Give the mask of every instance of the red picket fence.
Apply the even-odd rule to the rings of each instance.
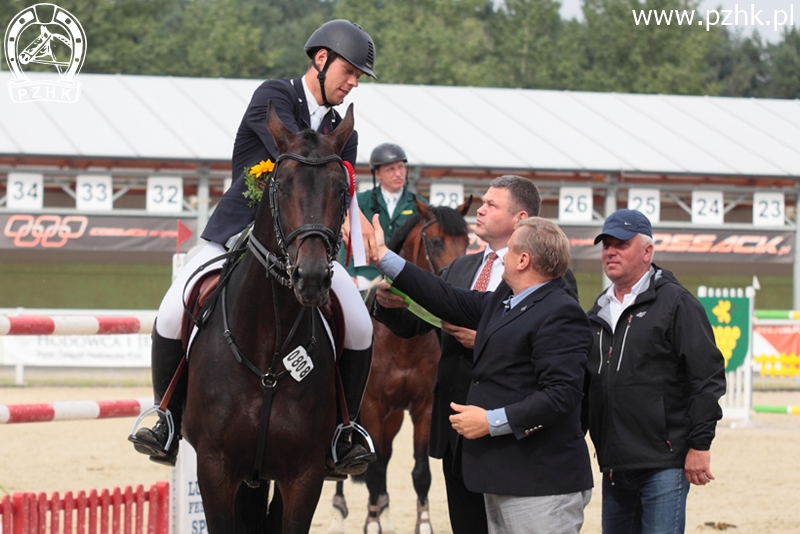
[[[141,484],[134,489],[128,485],[123,491],[118,487],[111,491],[104,489],[98,494],[98,490],[91,490],[88,495],[82,490],[74,497],[72,492],[67,492],[62,499],[55,491],[49,500],[44,493],[22,492],[4,496],[0,504],[0,514],[2,518],[2,534],[169,534],[169,483],[157,482],[146,492]],[[148,516],[145,525],[145,508]]]

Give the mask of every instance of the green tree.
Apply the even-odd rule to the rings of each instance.
[[[708,79],[706,61],[714,42],[716,27],[708,32],[698,25],[655,23],[654,19],[648,24],[634,22],[633,11],[695,10],[698,4],[693,0],[586,0],[583,10],[586,21],[585,55],[587,70],[585,84],[587,90],[650,93],[691,94],[718,94],[721,88],[719,83]]]
[[[786,30],[783,35],[783,40],[777,45],[769,45],[770,65],[770,83],[768,96],[775,98],[787,98],[796,99],[800,98],[800,31],[793,27],[791,31]]]
[[[506,0],[498,9],[492,20],[491,29],[494,45],[494,52],[498,69],[496,79],[498,85],[526,88],[564,88],[577,81],[575,75],[579,69],[580,48],[577,41],[569,42],[561,39],[562,34],[568,34],[572,37],[579,37],[580,32],[570,32],[578,27],[578,22],[567,23],[562,20],[559,13],[561,5],[557,0]]]
[[[479,86],[496,85],[497,73],[492,64],[492,48],[485,21],[492,13],[491,4],[484,0],[341,0],[337,7],[336,16],[356,21],[367,30],[374,39],[376,47],[375,71],[381,82],[394,83],[448,85],[474,85]]]

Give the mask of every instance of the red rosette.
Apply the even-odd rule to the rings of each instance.
[[[349,193],[352,203],[355,193],[355,172],[353,167],[349,161],[343,161],[343,165],[347,171],[349,178]],[[352,246],[351,237],[352,236],[348,235],[348,240],[346,248],[346,254],[345,265],[349,264],[352,253]]]
[[[350,185],[349,193],[352,199],[355,193],[355,172],[353,166],[347,161],[343,161],[343,165],[347,171],[349,178],[349,187]]]

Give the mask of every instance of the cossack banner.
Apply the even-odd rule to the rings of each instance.
[[[653,231],[655,262],[672,261],[755,263],[772,263],[789,264],[793,263],[794,231],[743,231],[739,230],[669,229],[658,228]],[[561,228],[570,240],[572,259],[601,259],[602,245],[594,245],[594,239],[600,232],[600,228],[566,227]]]
[[[0,236],[0,250],[50,250],[57,249],[73,251],[119,251],[174,252],[179,234],[179,227],[183,226],[180,233],[183,242],[186,238],[186,227],[193,234],[196,228],[196,220],[190,219],[181,221],[175,218],[163,217],[113,217],[47,214],[0,214],[0,226],[3,230]],[[189,242],[180,249],[188,250]]]
[[[656,228],[653,235],[657,262],[670,261],[700,262],[770,263],[793,264],[794,231],[769,231],[753,230],[749,231],[688,229],[670,229]],[[594,245],[594,239],[601,231],[600,227],[570,226],[560,226],[570,241],[571,259],[601,260],[602,245]],[[474,235],[474,223],[470,223],[470,244],[467,253],[475,253],[483,250],[486,244]]]

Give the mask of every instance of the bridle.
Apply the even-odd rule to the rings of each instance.
[[[335,154],[318,158],[312,158],[293,153],[284,153],[277,158],[274,169],[267,184],[267,191],[269,196],[271,215],[279,251],[279,255],[274,254],[261,244],[254,235],[249,236],[248,247],[258,260],[266,268],[268,275],[272,275],[280,284],[292,288],[292,272],[294,268],[289,257],[288,248],[295,240],[299,240],[298,249],[305,239],[314,236],[320,237],[325,245],[329,267],[332,274],[333,262],[337,259],[340,245],[339,235],[350,199],[349,191],[343,194],[340,207],[338,220],[335,231],[327,226],[320,224],[305,224],[293,230],[286,236],[280,221],[280,209],[278,199],[278,190],[277,179],[280,163],[288,159],[296,161],[304,165],[321,167],[333,162],[338,163],[349,181],[349,176],[340,156]]]
[[[430,251],[430,246],[426,231],[427,227],[440,222],[435,218],[432,220],[424,223],[421,229],[421,236],[420,240],[416,245],[411,257],[418,258],[419,254],[420,242],[421,244],[427,261],[431,268],[431,272],[438,275],[440,272],[438,267],[433,260],[433,256]]]

